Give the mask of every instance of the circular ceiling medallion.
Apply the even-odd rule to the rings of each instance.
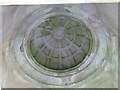
[[[70,16],[62,15],[58,15],[54,16],[51,16],[47,18],[32,32],[30,36],[28,45],[32,56],[33,56],[38,65],[42,65],[50,69],[59,70],[63,70],[72,68],[76,66],[82,62],[86,56],[86,55],[90,54],[90,48],[92,44],[92,38],[91,34],[89,30],[84,23],[77,19]]]

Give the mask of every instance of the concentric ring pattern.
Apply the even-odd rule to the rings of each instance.
[[[54,16],[51,16],[45,19],[31,34],[29,40],[30,41],[28,44],[31,54],[31,55],[38,64],[39,65],[41,65],[50,69],[59,70],[63,70],[72,68],[76,66],[82,62],[84,60],[85,56],[90,54],[90,49],[92,44],[92,38],[91,34],[89,30],[83,22],[74,18],[70,16],[64,15],[58,15]]]
[[[104,62],[108,60],[109,51],[109,47],[107,46],[111,45],[109,41],[111,39],[106,35],[105,28],[102,23],[98,19],[93,20],[89,18],[91,17],[85,12],[78,7],[73,5],[70,6],[72,7],[57,5],[48,6],[50,5],[41,6],[41,7],[35,11],[30,13],[27,17],[26,19],[22,19],[21,23],[18,24],[14,29],[15,32],[13,32],[10,43],[9,51],[10,51],[9,55],[11,55],[13,63],[13,66],[18,69],[19,74],[25,78],[27,81],[28,79],[32,82],[41,86],[41,84],[55,86],[57,85],[61,87],[63,85],[73,85],[74,83],[81,82],[85,80],[86,82],[87,78],[94,74],[101,66]]]

